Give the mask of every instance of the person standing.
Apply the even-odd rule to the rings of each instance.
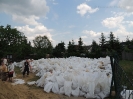
[[[4,62],[1,63],[1,69],[0,67],[1,73],[1,77],[2,81],[6,81],[8,76],[7,66],[4,64]]]
[[[3,59],[4,65],[6,65],[7,67],[8,63],[6,58],[5,58]]]
[[[8,77],[7,81],[11,81],[12,83],[12,79],[14,72],[14,66],[12,62],[11,61],[9,67],[8,65],[8,69],[9,73],[8,71]]]
[[[25,77],[25,73],[27,72],[27,77],[29,74],[29,68],[30,66],[27,58],[25,62],[24,61],[24,66],[23,77]]]

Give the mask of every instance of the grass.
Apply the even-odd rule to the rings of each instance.
[[[16,65],[14,69],[16,74],[22,74],[21,69],[20,71],[20,67],[16,67]]]
[[[132,78],[133,80],[133,61],[124,60],[120,60],[119,63],[119,64],[123,69],[127,75],[131,82],[132,82],[133,82]],[[127,89],[129,89],[133,90],[133,86],[131,86],[131,83],[130,84],[128,80],[123,77],[126,77],[122,75],[124,74],[120,75],[121,77],[122,78],[117,80],[120,80],[121,84],[122,85],[127,86]],[[113,99],[115,99],[115,97],[110,98]]]
[[[133,61],[123,60],[119,62],[119,65],[122,66],[122,67],[126,73],[129,78],[132,79],[133,79]]]
[[[27,80],[29,81],[36,81],[41,77],[39,77],[35,75],[33,75],[35,76],[30,79]]]

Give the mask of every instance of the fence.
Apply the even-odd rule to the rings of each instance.
[[[129,52],[122,52],[122,59],[125,60],[133,60],[133,53]]]
[[[133,82],[127,75],[123,69],[119,64],[119,60],[117,56],[112,56],[110,57],[112,69],[112,75],[113,73],[112,78],[111,87],[110,94],[111,96],[111,91],[115,90],[115,97],[111,97],[111,99],[133,99]]]

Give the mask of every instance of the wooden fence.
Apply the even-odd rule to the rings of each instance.
[[[129,52],[122,52],[122,59],[125,60],[133,60],[133,53]]]

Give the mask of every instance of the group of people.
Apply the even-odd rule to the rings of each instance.
[[[12,83],[12,79],[14,72],[14,66],[12,62],[13,61],[9,61],[5,58],[2,58],[0,64],[0,79],[3,81],[11,81]]]
[[[11,78],[13,78],[15,74],[13,73],[15,73],[14,70],[14,66],[13,62],[6,59],[7,58],[2,58],[0,64],[0,79],[3,81],[11,81],[11,83],[13,79]],[[25,77],[25,74],[26,72],[28,77],[30,71],[31,73],[32,71],[32,65],[33,59],[26,59],[25,63],[24,61],[23,73],[22,71],[23,77]]]

